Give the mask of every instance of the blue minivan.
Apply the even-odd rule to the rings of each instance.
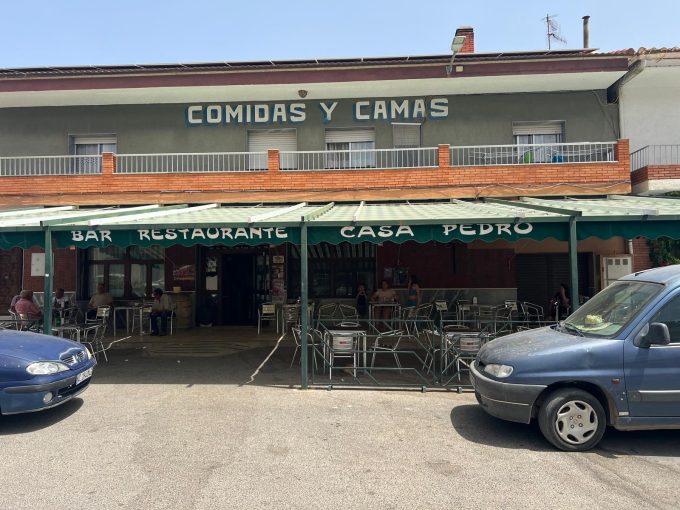
[[[557,448],[567,451],[582,451],[594,447],[601,439],[608,424],[620,430],[662,429],[680,428],[680,264],[641,272],[624,277],[597,294],[564,321],[552,326],[521,332],[494,340],[483,346],[471,368],[471,377],[477,400],[489,414],[505,420],[527,423],[536,418],[544,437]]]

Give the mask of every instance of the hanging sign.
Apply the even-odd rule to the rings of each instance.
[[[520,222],[512,223],[449,224],[431,225],[356,225],[337,227],[311,227],[308,232],[310,245],[325,241],[336,244],[342,242],[358,243],[365,242],[380,243],[386,241],[400,243],[408,241],[425,242],[433,241],[448,242],[455,240],[469,242],[477,240],[490,241],[500,240],[515,241],[524,238],[542,240],[550,237],[560,240],[568,240],[568,225],[564,223],[533,223]]]
[[[299,229],[294,229],[283,227],[207,227],[205,228],[185,228],[114,230],[101,229],[93,230],[76,230],[55,232],[55,239],[59,247],[69,246],[84,247],[95,246],[99,247],[114,246],[165,246],[180,245],[184,246],[203,245],[207,246],[220,245],[232,246],[241,245],[279,244],[289,242],[298,244],[300,240]]]

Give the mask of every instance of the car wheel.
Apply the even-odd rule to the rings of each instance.
[[[539,410],[538,419],[540,429],[544,436],[551,444],[564,451],[584,451],[592,448],[600,442],[606,427],[606,416],[603,408],[598,399],[586,391],[574,388],[564,388],[551,393],[545,400]]]

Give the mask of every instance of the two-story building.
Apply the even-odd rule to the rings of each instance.
[[[108,207],[153,204],[220,204],[223,208],[241,205],[290,207],[295,204],[366,204],[390,201],[408,206],[464,201],[471,207],[487,198],[606,196],[631,193],[629,145],[621,131],[620,107],[607,93],[629,70],[629,56],[582,50],[475,53],[473,29],[463,26],[455,34],[464,41],[451,55],[157,65],[0,69],[0,205],[8,208],[53,206]],[[259,303],[271,299],[295,299],[302,293],[298,244],[262,238],[208,239],[203,240],[114,245],[101,239],[87,246],[66,242],[56,248],[54,283],[85,298],[103,281],[117,300],[138,299],[158,286],[191,294],[197,303],[210,303],[215,324],[252,323]],[[374,290],[383,278],[402,288],[409,274],[416,274],[424,289],[473,289],[474,297],[498,296],[545,303],[562,281],[569,281],[567,243],[562,239],[471,235],[463,240],[397,243],[377,231],[360,243],[320,239],[310,247],[309,290],[311,299],[353,299],[359,282]],[[43,278],[33,263],[41,247],[10,248],[0,252],[0,301],[8,301],[20,286],[42,290]],[[578,242],[580,293],[591,294],[602,285],[601,258],[630,252],[629,240],[617,236],[606,239],[589,238]],[[194,218],[184,228],[207,226]]]

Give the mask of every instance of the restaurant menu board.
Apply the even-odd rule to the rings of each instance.
[[[285,287],[285,258],[281,255],[272,256],[271,273],[271,286],[272,302],[281,302],[285,301],[286,290]]]

